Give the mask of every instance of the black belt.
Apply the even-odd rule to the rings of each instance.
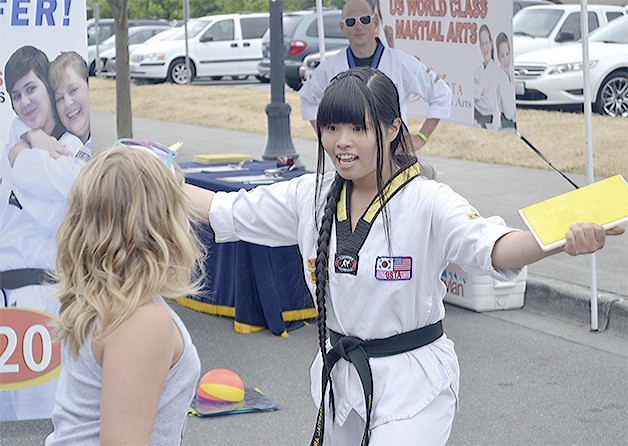
[[[360,445],[364,446],[368,445],[370,420],[372,406],[373,390],[372,375],[368,358],[373,357],[382,357],[395,355],[417,349],[433,342],[443,335],[442,320],[433,324],[408,332],[392,336],[387,338],[364,341],[356,337],[342,335],[330,330],[330,337],[332,348],[327,354],[327,362],[329,369],[328,375],[324,366],[322,376],[322,397],[314,434],[310,446],[322,445],[324,433],[324,400],[329,376],[335,364],[342,358],[352,363],[358,373],[363,388],[366,408],[366,421],[365,430]]]
[[[40,285],[46,283],[50,280],[49,271],[43,269],[29,268],[25,268],[23,269],[17,269],[5,271],[0,271],[0,289],[14,289],[34,285]]]
[[[487,123],[488,124],[492,124],[493,122],[493,115],[486,115],[482,114],[476,109],[474,109],[474,119],[480,124],[482,128],[486,128]]]

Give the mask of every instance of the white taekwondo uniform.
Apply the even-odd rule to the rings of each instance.
[[[329,289],[327,301],[327,327],[335,332],[367,340],[384,338],[435,323],[445,317],[443,298],[447,289],[440,279],[443,269],[452,261],[471,274],[487,274],[499,280],[510,280],[521,270],[497,270],[492,267],[491,255],[494,244],[504,234],[516,230],[506,226],[500,217],[482,218],[470,204],[448,186],[416,176],[393,196],[387,204],[390,220],[390,252],[388,248],[381,214],[376,217],[360,251],[357,274],[337,274],[334,269],[334,255],[337,249],[335,224],[330,238]],[[260,186],[251,191],[219,192],[214,196],[209,214],[216,241],[225,242],[240,240],[271,246],[297,245],[303,257],[303,267],[310,291],[314,296],[315,286],[307,260],[315,258],[318,234],[314,208],[315,173],[269,186]],[[459,368],[452,341],[443,336],[427,346],[394,356],[370,358],[373,380],[373,407],[370,427],[374,428],[390,421],[407,419],[422,411],[445,387],[458,396]],[[335,423],[342,425],[353,408],[365,420],[365,402],[360,380],[353,365],[341,358],[332,370],[335,404]],[[410,259],[410,277],[403,280],[380,280],[376,278],[384,257]],[[316,404],[320,403],[321,383],[321,357],[319,353],[312,366],[312,396]],[[322,197],[326,196],[334,174],[329,172],[325,176]],[[446,415],[452,418],[455,407],[450,407]],[[318,212],[322,216],[322,202]],[[434,414],[432,421],[442,414]]]
[[[406,113],[409,102],[418,95],[429,104],[426,118],[445,119],[449,117],[450,113],[452,92],[443,80],[437,78],[437,73],[429,69],[415,57],[400,50],[388,47],[384,47],[379,63],[374,67],[388,76],[394,83],[399,93],[401,116],[403,121],[407,124],[407,117]],[[313,72],[311,78],[306,81],[300,91],[302,119],[309,121],[316,120],[318,106],[325,90],[332,78],[338,74],[350,68],[347,51],[345,50],[325,60]]]
[[[492,122],[486,125],[486,129],[497,130],[500,128],[500,112],[497,103],[497,88],[499,72],[501,69],[498,64],[491,59],[486,65],[482,63],[475,68],[474,75],[474,107],[477,112],[485,116],[492,116]]]
[[[0,200],[0,271],[26,268],[54,269],[56,247],[55,238],[57,229],[66,208],[66,199],[71,186],[90,155],[89,149],[85,148],[78,137],[66,132],[58,139],[74,155],[53,159],[48,151],[35,148],[21,151],[11,169],[8,163],[7,154],[23,133],[31,129],[16,118],[10,128],[8,141],[1,155],[0,168]],[[0,393],[3,420],[9,420],[12,410],[16,419],[49,418],[52,412],[56,379],[32,387]],[[54,316],[58,314],[58,300],[50,298],[53,290],[48,286],[35,285],[14,289],[4,289],[0,306],[34,309]]]

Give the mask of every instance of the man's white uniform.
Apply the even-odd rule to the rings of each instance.
[[[468,202],[446,185],[417,176],[396,193],[387,204],[390,218],[390,251],[387,242],[381,214],[374,220],[369,233],[359,252],[357,275],[335,273],[333,258],[337,248],[335,223],[330,239],[329,288],[327,304],[327,327],[335,332],[367,340],[384,338],[432,324],[443,319],[445,313],[443,300],[446,290],[440,279],[441,273],[450,261],[471,274],[487,274],[499,280],[511,280],[520,270],[497,270],[492,267],[491,255],[496,239],[516,229],[508,228],[500,217],[482,218]],[[242,240],[270,246],[281,246],[297,244],[303,256],[303,267],[306,279],[312,276],[307,260],[315,258],[318,232],[314,214],[315,174],[310,174],[270,186],[261,186],[249,192],[218,193],[214,196],[209,215],[216,242]],[[370,359],[374,387],[371,429],[391,421],[408,419],[419,413],[444,390],[458,398],[459,368],[452,341],[443,336],[427,346],[393,356]],[[332,370],[335,404],[335,424],[342,425],[353,409],[365,420],[365,402],[360,380],[353,365],[341,359]],[[383,259],[389,257],[410,259],[410,277],[403,280],[384,280],[377,274]],[[317,406],[320,402],[321,382],[321,357],[320,352],[311,368],[312,396]],[[450,407],[444,414],[426,410],[427,423],[442,423],[443,417],[452,420],[454,408]],[[333,172],[325,175],[322,195],[324,199],[333,180]],[[312,296],[316,285],[307,279]],[[318,209],[322,216],[322,202]]]
[[[385,46],[379,64],[375,68],[387,75],[394,83],[399,93],[400,107],[403,121],[407,124],[407,118],[406,113],[409,102],[419,96],[429,104],[426,118],[447,119],[450,114],[452,92],[444,81],[438,78],[436,73],[428,68],[413,56],[393,48]],[[314,70],[310,79],[306,81],[300,91],[302,119],[309,121],[316,120],[318,106],[325,90],[332,78],[338,74],[351,68],[346,50],[341,52],[327,59]]]
[[[9,140],[1,154],[0,169],[0,200],[0,271],[26,268],[54,269],[56,248],[55,237],[58,226],[65,211],[68,192],[90,153],[76,136],[66,132],[58,139],[74,155],[53,159],[48,151],[35,148],[20,152],[12,168],[8,165],[7,154],[22,134],[31,129],[17,118],[10,127]],[[52,412],[56,379],[29,388],[0,392],[0,403],[3,421],[11,419],[49,418]],[[50,297],[53,291],[49,286],[34,285],[11,290],[3,289],[1,306],[25,308],[41,311],[54,316],[58,314],[58,301]]]

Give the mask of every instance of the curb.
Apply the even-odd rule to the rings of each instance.
[[[524,309],[533,312],[552,315],[564,321],[585,325],[590,325],[590,316],[591,312],[590,298],[591,294],[589,288],[544,277],[528,275],[524,302]],[[628,338],[628,297],[612,293],[598,292],[598,331],[610,331],[616,335]]]

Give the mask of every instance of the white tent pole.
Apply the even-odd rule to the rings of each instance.
[[[325,47],[323,18],[322,9],[322,0],[316,0],[317,24],[318,38],[319,44],[320,62],[322,63],[325,59]]]
[[[590,76],[590,67],[588,47],[588,19],[587,0],[580,0],[581,10],[581,19],[580,21],[582,41],[582,49],[583,57],[582,61],[583,81],[583,90],[585,129],[586,149],[586,168],[588,185],[595,181],[594,177],[592,143],[592,120],[591,99]],[[598,331],[597,292],[596,253],[590,255],[591,293],[591,331]]]

